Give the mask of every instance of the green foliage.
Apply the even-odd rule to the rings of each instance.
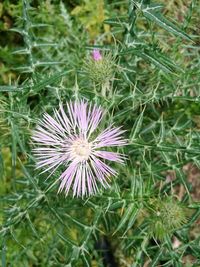
[[[104,1],[102,0],[97,1],[95,0],[85,0],[79,5],[78,5],[72,10],[71,15],[75,16],[78,20],[85,28],[88,32],[91,38],[99,37],[98,36],[102,31],[102,27],[105,31],[109,31],[109,27],[103,26],[103,21],[107,18],[108,14],[107,15],[108,11],[104,8]]]
[[[10,0],[0,4],[1,30],[7,37],[7,43],[0,37],[1,46],[0,127],[0,177],[1,181],[0,194],[0,214],[1,266],[45,266],[106,266],[105,248],[109,250],[120,266],[200,266],[199,238],[195,226],[200,214],[200,200],[193,194],[196,180],[185,169],[189,164],[200,168],[199,103],[200,66],[198,45],[199,1],[180,1],[180,10],[185,9],[182,23],[172,22],[173,11],[179,17],[173,0],[169,6],[147,0],[106,2],[100,1],[37,1],[21,0],[13,4]],[[115,165],[118,175],[110,181],[111,188],[89,198],[79,199],[57,193],[58,188],[57,179],[60,174],[59,168],[51,177],[36,170],[30,138],[37,122],[45,111],[51,114],[53,109],[58,107],[59,103],[77,99],[84,98],[101,105],[105,109],[108,121],[103,121],[103,124],[114,123],[122,125],[129,144],[122,149],[127,158],[125,165]],[[100,47],[105,52],[103,62],[93,62],[90,53],[94,47]],[[10,18],[11,22],[5,29],[5,16]],[[106,247],[100,240],[107,240]],[[102,6],[98,10],[97,2]]]

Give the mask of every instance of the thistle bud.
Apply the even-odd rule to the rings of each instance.
[[[110,53],[106,53],[102,54],[98,49],[94,49],[91,56],[85,60],[83,68],[87,75],[91,80],[97,84],[102,85],[108,84],[109,82],[113,80],[114,76],[115,68],[115,62],[113,57]]]
[[[181,227],[182,227],[183,224],[187,222],[186,211],[185,207],[181,204],[170,197],[166,198],[168,199],[162,200],[160,199],[154,200],[150,210],[151,214],[149,221],[149,226],[152,237],[153,236],[158,239],[163,239],[165,236],[170,235],[176,230]]]

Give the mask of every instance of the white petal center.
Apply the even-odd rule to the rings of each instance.
[[[91,145],[87,140],[83,139],[79,138],[81,139],[74,140],[71,146],[71,156],[79,161],[83,161],[88,160],[89,157],[91,153]]]

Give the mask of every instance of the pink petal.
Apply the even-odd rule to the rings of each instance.
[[[102,56],[99,50],[98,49],[94,49],[92,53],[93,57],[93,58],[95,61],[99,61],[102,60]]]
[[[123,155],[118,153],[105,151],[96,151],[94,152],[95,156],[100,157],[104,159],[107,159],[108,160],[117,162],[122,163],[124,162],[123,157]]]

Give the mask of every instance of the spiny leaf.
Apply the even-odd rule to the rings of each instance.
[[[132,142],[136,137],[136,136],[139,132],[140,131],[143,119],[143,115],[145,110],[145,107],[143,110],[139,115],[136,120],[132,129],[131,138]]]
[[[135,206],[135,204],[131,204],[127,207],[129,208],[126,208],[125,212],[120,221],[117,227],[117,228],[113,234],[114,234],[120,230],[125,224],[129,219]]]
[[[190,208],[195,209],[200,208],[200,202],[195,202],[190,204],[189,204],[188,208]]]
[[[157,11],[157,7],[155,6],[153,7],[149,6],[141,10],[146,18],[154,22],[169,32],[173,34],[181,37],[187,40],[191,41],[192,39],[183,31],[178,27],[172,23],[172,22],[165,18],[162,14]]]
[[[15,86],[0,86],[0,91],[5,92],[12,92],[16,91],[27,90],[31,89],[36,92],[37,92],[49,85],[50,85],[54,84],[57,80],[66,75],[66,74],[71,72],[73,70],[69,70],[69,71],[60,72],[42,80],[42,81],[39,82],[34,84],[35,85]]]
[[[124,233],[124,236],[128,230],[131,229],[131,228],[134,224],[136,220],[138,214],[140,210],[136,205],[133,207],[132,214],[130,216],[130,218],[129,218],[127,227]]]
[[[153,258],[152,262],[151,263],[151,267],[154,267],[159,266],[157,265],[159,261],[162,257],[163,253],[163,248],[161,247],[158,251]]]
[[[22,88],[21,87],[13,86],[0,86],[0,92],[7,92],[20,91]]]
[[[126,21],[128,17],[126,15],[124,16],[119,16],[116,18],[111,18],[104,20],[104,23],[107,24],[117,27],[117,26],[119,27],[125,25],[127,25],[127,21]]]
[[[162,54],[157,51],[152,51],[149,49],[143,47],[137,47],[137,45],[135,42],[136,48],[130,48],[124,49],[118,54],[121,55],[132,54],[142,58],[145,60],[150,62],[161,70],[167,73],[171,73],[175,74],[175,72],[178,68],[179,71],[181,69],[169,59],[167,59],[165,55]]]
[[[37,92],[44,88],[48,85],[50,85],[54,83],[59,79],[64,76],[68,73],[69,73],[73,70],[68,70],[70,71],[66,71],[60,72],[51,76],[47,78],[46,78],[40,82],[35,84],[32,86],[25,87],[25,89],[27,89],[31,88],[32,90]]]

